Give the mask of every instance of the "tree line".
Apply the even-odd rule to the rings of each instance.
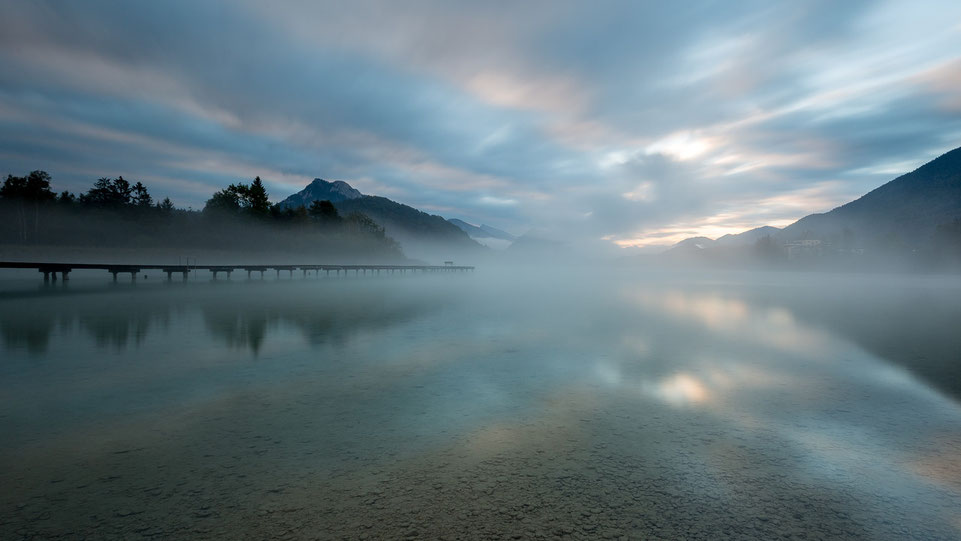
[[[51,187],[51,175],[38,169],[24,176],[8,175],[0,189],[0,239],[3,244],[110,246],[165,248],[186,247],[252,251],[277,250],[317,256],[330,255],[359,255],[397,259],[402,257],[397,243],[385,234],[385,230],[365,215],[356,212],[342,217],[331,201],[315,201],[307,208],[288,209],[272,203],[259,176],[250,183],[236,183],[212,194],[201,211],[176,208],[168,197],[156,203],[143,182],[131,182],[121,176],[115,178],[101,177],[84,193],[56,192]]]

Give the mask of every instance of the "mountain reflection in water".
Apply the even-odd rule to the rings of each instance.
[[[22,290],[0,297],[2,444],[0,455],[10,480],[0,491],[2,538],[152,534],[163,537],[263,538],[286,532],[295,537],[487,537],[518,533],[530,537],[742,537],[949,538],[961,535],[955,509],[961,508],[961,396],[956,322],[961,314],[961,284],[956,278],[745,274],[667,276],[655,274],[488,276],[113,287],[73,284],[68,289]]]

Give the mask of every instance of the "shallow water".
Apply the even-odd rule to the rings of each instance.
[[[49,289],[19,278],[0,281],[0,465],[0,538],[224,538],[469,538],[534,537],[691,539],[776,538],[961,539],[961,279],[949,277],[900,277],[809,274],[503,273],[477,271],[475,275],[216,283],[106,285],[95,275]]]

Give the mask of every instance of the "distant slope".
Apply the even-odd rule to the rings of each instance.
[[[459,228],[442,217],[426,213],[414,208],[383,197],[364,195],[344,181],[329,182],[318,178],[299,192],[288,197],[279,204],[283,207],[295,208],[302,206],[309,207],[313,201],[330,200],[343,217],[357,211],[366,215],[385,229],[387,235],[398,241],[408,256],[436,262],[441,259],[473,254],[484,248]]]
[[[477,246],[464,231],[440,216],[426,213],[409,206],[378,196],[363,196],[359,198],[347,199],[333,204],[343,216],[355,212],[362,212],[387,229],[388,234],[404,242],[398,237],[415,237],[422,241],[451,242],[468,246],[472,245]]]
[[[915,243],[927,241],[938,225],[949,222],[961,215],[961,147],[947,153],[909,173],[896,178],[856,200],[836,208],[826,213],[809,215],[785,228],[779,237],[784,240],[793,240],[804,237],[825,239],[848,231],[854,235],[858,244],[869,244],[894,237]]]
[[[471,238],[478,239],[494,238],[509,241],[514,241],[517,237],[499,229],[483,224],[479,227],[459,219],[453,218],[448,221],[467,233]]]
[[[481,224],[480,229],[487,233],[490,237],[509,241],[513,241],[517,239],[517,236],[511,234],[505,231],[489,226],[485,224]]]
[[[664,252],[664,254],[679,255],[695,254],[715,247],[717,242],[707,237],[692,237],[683,240],[677,243]]]
[[[782,231],[778,228],[770,226],[763,226],[740,233],[724,235],[715,240],[705,237],[693,237],[685,239],[668,248],[664,253],[681,254],[693,254],[706,250],[711,251],[717,249],[721,249],[754,245],[758,239],[767,236],[775,237]]]
[[[442,217],[422,212],[414,208],[383,197],[362,194],[347,183],[340,180],[329,182],[320,178],[316,178],[302,190],[281,201],[280,206],[287,208],[308,207],[315,201],[330,201],[344,217],[353,212],[359,212],[368,216],[385,229],[389,235],[407,247],[415,242],[428,242],[472,248],[481,247],[459,228]]]
[[[713,241],[704,237],[689,238],[672,246],[664,253],[697,252],[696,244],[702,249],[753,245],[759,238],[769,235],[779,242],[788,242],[803,239],[813,239],[839,242],[850,247],[876,246],[881,244],[902,243],[911,246],[919,246],[929,241],[937,227],[961,217],[961,148],[956,148],[914,170],[879,187],[856,200],[824,213],[808,215],[781,230],[766,225],[735,235],[726,235]]]
[[[782,230],[772,226],[762,226],[737,234],[728,234],[718,238],[715,242],[720,246],[752,245],[759,239],[765,236],[777,236]]]
[[[468,223],[459,219],[453,218],[448,220],[449,222],[468,234],[471,238],[487,238],[489,235],[479,227]]]
[[[318,178],[316,178],[302,190],[288,197],[279,203],[282,208],[297,208],[301,206],[308,207],[314,201],[318,201],[327,200],[335,203],[351,199],[363,198],[363,194],[343,181],[335,181],[331,182]]]

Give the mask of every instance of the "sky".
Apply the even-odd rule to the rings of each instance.
[[[365,194],[381,195],[432,213],[522,233],[593,242],[625,251],[650,250],[693,236],[717,237],[763,225],[784,226],[809,213],[830,210],[961,144],[961,1],[731,1],[642,2],[272,1],[57,2],[6,0],[0,6],[0,174],[48,170],[56,190],[85,191],[99,176],[119,176],[146,184],[155,198],[170,197],[177,206],[200,209],[212,193],[231,183],[261,177],[276,202],[317,178],[346,181]]]

